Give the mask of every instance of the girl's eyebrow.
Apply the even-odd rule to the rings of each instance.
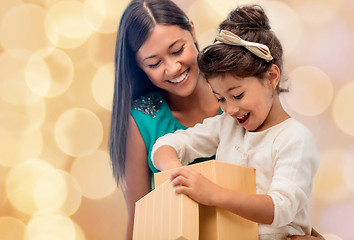
[[[179,39],[175,41],[167,48],[170,49],[174,46],[174,45],[180,41],[182,40],[180,39]],[[147,57],[142,60],[145,61],[145,60],[157,57],[157,55],[154,55]]]
[[[231,87],[225,92],[229,92],[237,88],[240,88],[240,86],[234,86],[236,87]],[[211,91],[215,94],[221,95],[218,93],[213,90]]]

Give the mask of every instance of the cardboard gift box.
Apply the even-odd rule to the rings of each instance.
[[[136,203],[133,240],[173,240],[178,239],[199,240],[254,240],[258,239],[258,224],[243,218],[227,210],[215,207],[211,207],[196,203],[186,195],[174,193],[169,178],[170,174],[174,169],[154,174],[155,184],[155,189],[141,199]],[[255,169],[245,167],[219,161],[213,160],[195,164],[189,166],[202,174],[208,179],[222,187],[237,191],[255,194],[256,192]]]

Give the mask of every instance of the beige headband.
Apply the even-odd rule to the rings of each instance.
[[[242,46],[244,47],[257,56],[267,61],[268,62],[272,60],[273,58],[268,47],[266,45],[258,43],[252,42],[247,41],[242,39],[238,36],[231,32],[226,30],[221,30],[219,34],[216,36],[217,42],[214,43],[223,43],[231,45]]]

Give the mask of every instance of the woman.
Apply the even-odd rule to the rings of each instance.
[[[198,49],[195,37],[193,24],[178,6],[169,0],[134,0],[128,5],[122,17],[118,31],[116,47],[116,71],[110,137],[110,153],[113,172],[123,191],[128,211],[128,223],[126,235],[126,239],[132,239],[135,202],[148,193],[152,189],[151,175],[156,171],[151,162],[150,155],[152,147],[156,139],[164,134],[191,127],[209,117],[214,116],[220,113],[218,102],[205,80],[200,77],[197,62]]]

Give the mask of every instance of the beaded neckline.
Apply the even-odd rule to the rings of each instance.
[[[162,100],[158,95],[154,94],[147,96],[142,96],[132,102],[132,109],[141,111],[142,112],[145,114],[149,114],[152,118],[155,118],[156,117],[156,113],[158,113],[162,104]]]

